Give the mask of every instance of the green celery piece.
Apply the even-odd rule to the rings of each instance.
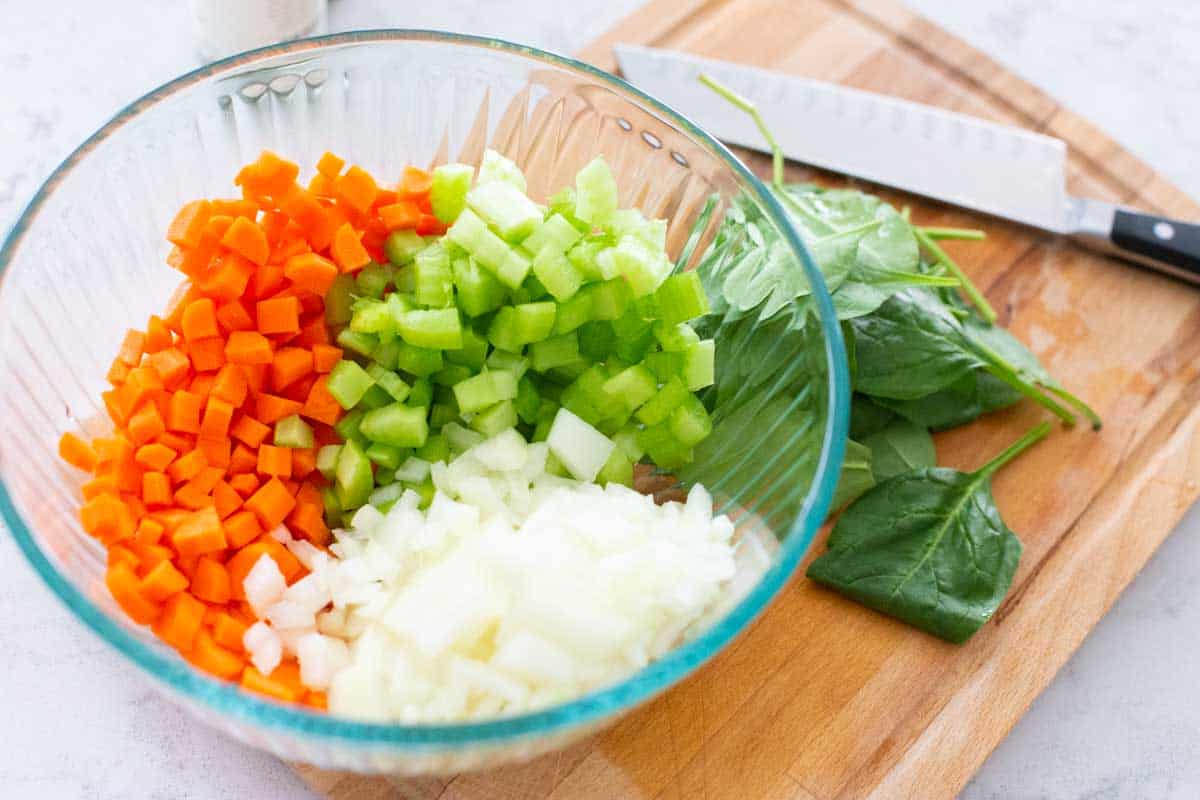
[[[467,324],[462,330],[463,343],[460,349],[445,351],[444,357],[447,362],[458,364],[477,370],[481,368],[485,362],[489,347],[487,340]]]
[[[561,216],[582,234],[588,234],[593,227],[574,216],[576,203],[574,187],[567,186],[551,197],[547,203],[549,212]]]
[[[326,519],[331,527],[336,527],[340,524],[341,515],[343,510],[337,496],[336,488],[332,485],[321,488],[321,495]],[[326,478],[331,481],[335,478],[332,472]]]
[[[369,334],[359,333],[346,328],[337,335],[336,340],[337,344],[344,349],[365,356],[370,356],[379,343],[378,338]]]
[[[685,323],[669,324],[662,321],[656,321],[653,325],[653,332],[663,350],[670,352],[685,352],[700,342],[700,338],[693,328]]]
[[[678,377],[672,377],[668,382],[664,384],[652,398],[638,409],[635,415],[640,421],[648,426],[653,426],[668,419],[672,412],[682,404],[686,398],[692,396],[686,387]]]
[[[685,374],[687,353],[658,351],[647,353],[642,362],[655,376],[659,382],[665,382],[673,376]]]
[[[498,350],[502,350],[518,354],[523,348],[523,343],[518,340],[516,334],[516,313],[513,306],[503,306],[493,317],[488,329],[487,337],[490,343]]]
[[[433,384],[426,378],[420,378],[414,382],[409,396],[406,401],[407,405],[415,407],[427,407],[433,402]]]
[[[602,485],[614,483],[632,487],[634,474],[633,468],[634,463],[620,447],[614,449],[596,477],[596,482]]]
[[[451,387],[464,380],[472,376],[473,373],[471,369],[463,365],[457,364],[447,364],[443,369],[430,376],[431,381],[437,386]]]
[[[446,224],[452,224],[466,204],[466,196],[470,188],[475,169],[468,164],[452,163],[439,166],[433,170],[430,197],[433,215]]]
[[[411,390],[407,383],[397,374],[377,363],[372,363],[367,368],[367,372],[377,384],[381,388],[397,402],[404,402]]]
[[[462,330],[457,308],[430,310],[416,310],[405,312],[401,317],[399,324],[399,334],[405,341],[414,346],[440,350],[457,349],[462,347]]]
[[[548,438],[550,429],[553,425],[553,421],[557,413],[558,406],[547,401],[543,402],[537,413],[537,418],[534,430],[530,438],[530,442],[545,442]]]
[[[393,335],[396,330],[396,321],[390,312],[388,307],[384,302],[370,298],[362,298],[355,302],[349,329],[357,333],[378,334],[388,333]]]
[[[670,273],[671,265],[664,252],[655,248],[638,236],[626,236],[622,237],[612,255],[617,270],[626,280],[636,299],[653,293]]]
[[[555,383],[549,383],[547,388],[553,387],[562,388],[557,384],[567,385],[574,381],[588,369],[593,365],[581,356],[579,360],[551,369],[547,374]]]
[[[573,297],[583,284],[582,277],[566,257],[552,244],[546,244],[536,255],[532,264],[533,273],[554,299],[561,303]]]
[[[396,361],[397,368],[412,375],[420,377],[428,376],[443,369],[443,355],[441,350],[425,348],[412,345],[407,342],[401,342],[397,350]]]
[[[681,323],[708,314],[710,307],[699,274],[693,270],[667,277],[654,293],[656,311],[665,324]]]
[[[627,426],[616,433],[612,437],[617,449],[623,452],[631,462],[637,462],[644,456],[645,451],[638,440],[639,429],[633,426]]]
[[[299,415],[291,415],[276,421],[273,442],[276,447],[301,448],[311,448],[314,444],[314,434],[312,429]]]
[[[515,321],[517,338],[523,343],[531,343],[543,340],[550,336],[553,329],[556,312],[556,306],[553,302],[543,301],[513,306],[516,313]]]
[[[341,449],[341,445],[333,444],[322,446],[318,451],[316,457],[316,468],[321,475],[327,480],[332,481],[335,477],[338,458]]]
[[[560,254],[565,254],[582,238],[582,234],[560,213],[551,213],[549,217],[543,222],[521,243],[531,253],[540,253],[545,247],[551,247]]]
[[[553,332],[556,336],[572,332],[591,319],[593,301],[591,295],[583,292],[578,292],[569,299],[558,305]]]
[[[335,475],[335,486],[339,503],[343,509],[351,510],[364,504],[374,487],[374,479],[370,462],[361,446],[356,441],[350,440],[344,443],[339,454]]]
[[[393,397],[381,387],[377,385],[373,385],[367,389],[359,401],[357,406],[368,410],[382,407],[393,402]]]
[[[648,352],[655,347],[656,341],[650,321],[642,319],[634,309],[630,308],[624,315],[611,323],[616,339],[615,354],[622,360],[630,364],[641,361]]]
[[[417,253],[426,246],[425,240],[412,230],[392,231],[385,239],[383,248],[386,256],[393,265],[399,267],[409,263]]]
[[[451,454],[460,454],[483,442],[486,438],[479,433],[452,422],[443,427],[442,434],[447,442]]]
[[[596,254],[595,265],[599,273],[600,279],[607,281],[617,278],[620,274],[615,255],[616,246],[604,248]]]
[[[355,406],[374,382],[368,373],[355,362],[343,359],[336,364],[328,376],[327,385],[328,391],[339,403],[343,408],[349,410]]]
[[[693,458],[693,453],[691,449],[681,444],[675,437],[671,431],[668,423],[664,421],[657,424],[646,427],[638,435],[638,444],[645,450],[646,454],[657,467],[668,470],[681,467],[691,462]]]
[[[443,434],[439,433],[430,435],[423,446],[415,451],[415,456],[431,463],[448,460],[450,451],[448,442],[446,438]]]
[[[457,410],[451,405],[439,403],[434,403],[430,408],[430,415],[429,417],[431,429],[439,429],[447,423],[458,420],[460,416]]]
[[[397,447],[379,442],[372,442],[366,450],[365,454],[369,460],[383,468],[395,470],[406,456],[406,451],[402,448]]]
[[[671,414],[669,418],[669,426],[672,434],[683,447],[691,448],[709,435],[712,430],[712,422],[703,404],[695,395],[689,394]]]
[[[397,360],[399,351],[402,346],[407,346],[402,341],[395,339],[384,342],[379,342],[372,350],[369,355],[374,364],[389,371],[397,368]]]
[[[528,359],[518,354],[504,351],[496,350],[489,355],[485,363],[489,370],[503,370],[513,373],[518,379],[523,376],[529,367]]]
[[[592,361],[602,361],[610,356],[616,348],[617,338],[611,323],[600,321],[596,322],[589,322],[580,327],[577,333],[579,352],[583,357]]]
[[[493,437],[503,431],[516,426],[518,418],[514,403],[509,399],[491,406],[487,409],[476,414],[469,423],[471,428],[489,438]]]
[[[609,246],[610,242],[607,237],[602,239],[586,238],[578,243],[567,252],[568,259],[577,270],[585,281],[598,281],[604,279],[596,262],[597,255]]]
[[[522,193],[526,191],[526,179],[515,163],[491,148],[485,150],[476,181],[476,185],[483,185],[494,181],[498,181],[510,184]]]
[[[627,368],[607,379],[603,386],[606,394],[619,400],[626,409],[633,411],[649,400],[658,392],[658,381],[652,372],[647,368],[639,364]]]
[[[574,478],[562,463],[555,454],[551,452],[547,456],[544,469],[546,473],[559,477],[568,478]]]
[[[497,274],[505,264],[512,250],[503,240],[489,229],[486,223],[470,209],[466,207],[459,215],[456,221],[448,230],[446,234],[447,239],[467,251],[480,265]]]
[[[541,300],[549,296],[550,292],[534,274],[529,274],[519,289],[513,292],[513,304]],[[525,299],[517,300],[518,293]]]
[[[531,234],[542,222],[543,216],[541,211],[520,189],[505,181],[491,181],[477,186],[467,193],[466,204],[499,233],[500,237],[511,243],[519,242]]]
[[[532,267],[532,262],[530,258],[518,250],[510,249],[506,255],[504,260],[496,270],[496,275],[501,283],[515,290],[522,286]]]
[[[392,280],[393,274],[391,268],[371,262],[356,274],[356,294],[362,297],[381,298]]]
[[[344,440],[358,440],[363,439],[359,427],[366,412],[364,409],[354,409],[344,415],[334,426],[334,431]]]
[[[551,337],[531,344],[529,350],[531,367],[538,372],[542,372],[577,361],[580,357],[578,333],[574,332]]]
[[[616,278],[587,286],[580,292],[590,294],[592,306],[592,319],[599,320],[614,320],[622,316],[633,298],[630,288],[624,279]]]
[[[505,287],[492,272],[484,269],[472,258],[467,257],[455,260],[453,270],[454,281],[457,288],[457,303],[468,316],[476,317],[496,309],[503,304],[506,292]]]
[[[595,226],[604,226],[618,208],[618,189],[611,171],[603,157],[598,156],[577,173],[575,185],[576,195],[575,215],[582,221]]]
[[[527,375],[519,380],[517,395],[514,401],[514,406],[520,419],[527,424],[531,425],[536,424],[542,400],[534,383]]]
[[[682,374],[685,384],[690,391],[696,391],[711,385],[715,382],[715,342],[712,338],[697,343],[684,352],[684,363]]]
[[[361,434],[373,442],[380,442],[402,448],[415,448],[423,445],[428,435],[428,426],[425,407],[412,407],[395,403],[388,406],[367,412],[360,425]]]
[[[415,292],[416,301],[419,305],[435,308],[444,308],[452,304],[454,297],[454,287],[450,260],[444,247],[439,244],[434,244],[417,253],[414,260]]]
[[[395,272],[393,278],[393,282],[396,292],[410,294],[414,293],[416,286],[414,265],[411,263],[402,267],[398,267]]]
[[[334,328],[340,328],[348,324],[351,318],[356,282],[353,276],[346,274],[339,274],[334,279],[324,298],[325,310],[325,318],[328,325]]]
[[[454,395],[461,413],[474,413],[506,400],[510,400],[518,397],[518,381],[512,372],[502,371],[485,371],[461,381],[453,386]]]
[[[387,483],[380,482],[380,486],[372,491],[367,500],[367,504],[374,506],[384,513],[394,505],[403,493],[405,488],[402,484],[389,482]]]

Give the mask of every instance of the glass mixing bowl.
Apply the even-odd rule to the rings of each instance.
[[[425,31],[388,30],[350,33],[284,44],[229,58],[176,79],[128,106],[69,156],[37,192],[0,249],[0,419],[0,512],[31,565],[85,625],[128,658],[153,684],[219,730],[284,758],[332,768],[391,773],[449,772],[530,757],[598,729],[681,680],[723,648],[760,613],[793,572],[828,510],[846,439],[848,377],[840,330],[819,274],[776,200],[726,148],[681,115],[608,73],[564,57],[497,40]],[[504,152],[526,171],[535,200],[569,184],[576,170],[602,153],[616,173],[623,204],[670,220],[669,250],[674,258],[698,235],[692,263],[704,252],[731,202],[752,203],[772,222],[812,282],[812,320],[781,368],[759,368],[752,353],[737,353],[717,367],[740,370],[753,413],[717,425],[739,424],[742,447],[712,463],[714,497],[738,521],[739,572],[724,601],[677,649],[619,683],[536,713],[461,724],[413,725],[369,724],[274,703],[199,673],[120,612],[103,586],[104,552],[77,524],[80,476],[57,459],[55,442],[62,431],[107,432],[99,394],[124,331],[164,307],[179,278],[166,264],[165,226],[182,203],[200,196],[230,196],[235,171],[266,147],[307,166],[328,148],[379,175],[399,175],[403,166],[457,160],[477,163],[486,146]]]

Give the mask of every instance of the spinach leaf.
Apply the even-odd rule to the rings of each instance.
[[[936,431],[946,430],[966,424],[985,414],[1017,403],[1023,395],[982,369],[977,369],[942,390],[914,400],[893,400],[886,398],[875,398],[875,402],[915,424]]]
[[[876,610],[895,617],[949,641],[961,644],[991,617],[1010,587],[1021,553],[1021,543],[1001,518],[991,492],[992,474],[1048,433],[1049,423],[1042,423],[977,471],[968,474],[947,468],[925,468],[893,477],[871,489],[841,515],[828,541],[829,550],[809,566],[808,577]]]
[[[838,483],[830,504],[831,510],[836,510],[854,501],[876,484],[872,464],[872,448],[853,440],[848,440]]]
[[[897,413],[864,395],[855,393],[852,397],[849,434],[850,438],[861,441],[887,427],[897,417]]]
[[[875,482],[881,483],[892,477],[915,470],[935,466],[936,454],[933,440],[927,429],[898,418],[881,430],[864,439],[863,444],[871,450],[870,463]]]

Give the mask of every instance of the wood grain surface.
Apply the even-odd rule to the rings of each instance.
[[[524,765],[446,778],[395,781],[297,768],[315,789],[333,799],[392,797],[452,800],[607,799],[804,800],[840,798],[953,798],[1086,636],[1197,497],[1200,460],[1200,293],[1032,230],[886,191],[892,201],[912,205],[914,219],[924,224],[985,227],[990,236],[983,242],[946,245],[999,310],[1002,322],[1033,348],[1057,377],[1101,411],[1104,431],[1060,430],[996,477],[995,494],[1003,513],[1026,547],[1011,593],[992,622],[964,646],[949,645],[843,600],[803,579],[801,570],[752,628],[698,674],[597,737]],[[612,43],[622,41],[678,49],[894,95],[1050,133],[1069,142],[1070,190],[1184,218],[1200,218],[1198,205],[1091,124],[943,30],[890,0],[654,0],[583,51],[583,59],[613,70]],[[939,460],[953,467],[975,467],[1044,415],[1027,403],[938,437]],[[850,182],[791,165],[790,175],[837,185]],[[769,172],[764,156],[742,154],[761,175]]]

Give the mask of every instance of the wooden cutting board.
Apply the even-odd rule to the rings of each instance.
[[[525,765],[453,778],[397,781],[299,769],[312,786],[331,798],[395,797],[452,800],[523,800],[527,798],[798,800],[837,798],[951,798],[958,792],[1113,603],[1197,496],[1200,461],[1200,291],[1095,255],[1041,233],[889,192],[892,201],[912,204],[914,219],[926,224],[986,227],[988,240],[948,246],[1001,313],[1001,320],[1036,351],[1053,373],[1102,412],[1104,432],[1060,431],[1003,471],[994,484],[999,506],[1026,548],[1010,595],[992,621],[965,646],[952,646],[861,608],[804,580],[802,569],[753,628],[695,676],[598,737]],[[936,26],[890,0],[654,0],[584,50],[583,59],[614,70],[611,44],[620,41],[648,44],[829,80],[1023,126],[1063,138],[1069,143],[1072,191],[1185,218],[1200,218],[1200,207],[1085,120]],[[1045,415],[1028,403],[938,437],[939,460],[954,467],[975,467]],[[793,165],[792,176],[846,184],[837,176],[814,175]],[[769,163],[760,155],[742,154],[765,177]]]

